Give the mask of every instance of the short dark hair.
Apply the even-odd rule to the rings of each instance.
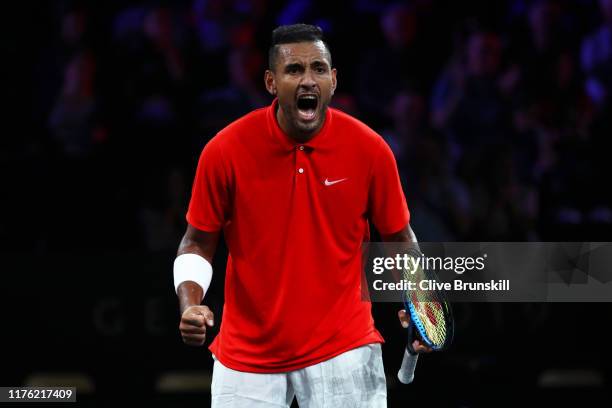
[[[324,45],[326,49],[329,64],[331,65],[331,55],[328,44],[323,39],[323,32],[321,28],[317,26],[305,24],[282,25],[273,30],[272,35],[271,44],[268,55],[268,61],[269,69],[273,71],[277,58],[279,45],[284,44],[304,42],[314,42],[321,41]]]

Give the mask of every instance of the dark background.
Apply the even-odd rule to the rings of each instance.
[[[184,347],[177,330],[178,309],[172,286],[172,261],[185,225],[184,216],[198,154],[209,138],[232,120],[271,101],[262,86],[270,31],[279,24],[307,22],[324,28],[340,83],[333,105],[359,118],[383,135],[395,152],[417,235],[421,241],[609,241],[612,215],[609,181],[612,114],[612,0],[409,1],[401,3],[368,0],[348,1],[267,0],[115,1],[42,1],[2,6],[3,127],[0,140],[2,336],[0,385],[41,384],[75,378],[88,384],[78,393],[81,403],[103,407],[129,401],[156,406],[206,406],[210,399],[205,386],[191,391],[165,390],[162,379],[173,373],[190,373],[206,384],[212,364],[208,350]],[[398,305],[374,304],[375,319],[387,342],[384,348],[390,407],[414,404],[461,407],[549,404],[559,406],[610,406],[610,304],[541,304],[456,304],[457,336],[452,350],[421,359],[414,385],[401,386],[394,379],[402,354],[403,334],[394,316]],[[221,314],[225,249],[221,247],[215,262],[215,279],[206,299],[217,315]]]

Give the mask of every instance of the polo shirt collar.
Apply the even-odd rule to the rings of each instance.
[[[332,113],[331,108],[327,107],[325,120],[321,128],[308,142],[302,143],[297,142],[285,133],[279,126],[276,116],[276,111],[278,104],[278,98],[275,98],[267,110],[267,118],[269,127],[273,137],[282,146],[288,150],[294,150],[298,145],[303,145],[312,149],[322,148],[328,141],[329,137],[328,132],[332,118]]]

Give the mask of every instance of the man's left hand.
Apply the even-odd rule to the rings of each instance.
[[[422,352],[428,353],[433,351],[433,349],[424,344],[420,339],[415,339],[412,344],[414,350],[418,353],[424,353]],[[398,311],[398,317],[403,328],[408,328],[410,323],[410,317],[406,310],[402,309],[403,310]]]

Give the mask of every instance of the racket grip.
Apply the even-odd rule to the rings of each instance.
[[[416,366],[418,359],[418,354],[411,354],[406,348],[403,359],[399,372],[398,370],[398,380],[404,384],[410,384],[414,378],[414,374]]]

